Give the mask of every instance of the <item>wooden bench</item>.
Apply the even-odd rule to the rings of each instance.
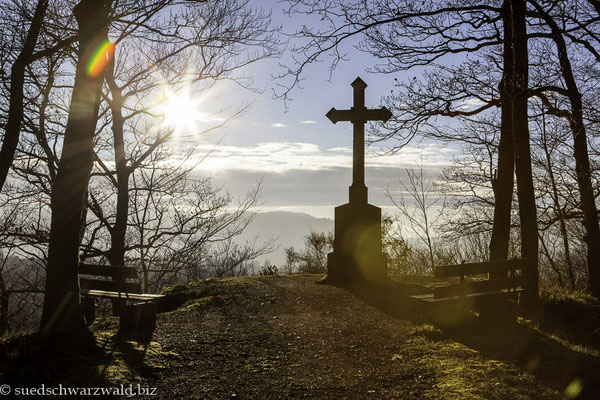
[[[432,306],[442,306],[433,313],[438,316],[448,311],[448,307],[466,309],[476,312],[481,316],[496,319],[514,319],[516,315],[519,294],[524,291],[525,283],[523,272],[532,260],[523,258],[517,259],[493,261],[487,262],[440,266],[434,269],[434,277],[439,278],[460,278],[459,283],[433,288],[433,294],[417,295],[412,297],[427,302]],[[467,281],[467,276],[485,275],[484,279],[471,278]],[[502,277],[498,278],[487,279],[487,273]]]
[[[89,325],[95,320],[95,298],[108,298],[112,301],[114,314],[120,316],[120,332],[153,331],[156,325],[156,302],[166,296],[160,295],[143,293],[136,270],[132,267],[84,264],[79,264],[80,292],[84,315]]]

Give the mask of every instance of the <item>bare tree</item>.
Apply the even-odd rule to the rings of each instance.
[[[158,0],[133,3],[119,3],[109,8],[107,15],[113,33],[117,33],[114,43],[125,49],[120,65],[119,76],[108,80],[112,96],[103,95],[103,99],[118,103],[112,110],[119,120],[117,111],[126,110],[121,116],[124,123],[141,115],[150,118],[156,118],[156,110],[146,103],[141,109],[139,100],[163,84],[190,84],[197,80],[236,79],[238,83],[248,87],[249,79],[232,77],[232,72],[268,55],[276,50],[276,40],[269,36],[269,17],[236,0],[207,4],[203,2],[193,5],[188,2]],[[47,19],[53,21],[47,24],[39,43],[46,47],[31,56],[32,60],[48,61],[46,82],[39,79],[38,70],[31,74],[31,85],[39,94],[32,91],[33,109],[27,109],[24,124],[36,141],[24,141],[21,149],[24,161],[16,169],[18,175],[33,188],[41,188],[43,193],[49,196],[51,186],[56,187],[59,150],[66,159],[68,139],[61,149],[62,133],[69,125],[68,121],[48,118],[50,112],[65,115],[69,106],[52,101],[52,93],[63,91],[70,95],[69,70],[57,72],[62,61],[58,57],[78,59],[70,46],[80,36],[73,20],[69,21],[67,12],[65,20],[55,24],[54,13],[50,12]],[[82,204],[82,221],[90,214],[102,222],[102,227],[113,233],[114,255],[123,254],[123,244],[129,214],[123,206],[128,190],[126,185],[129,178],[124,172],[130,174],[143,163],[146,158],[169,138],[171,134],[167,132],[152,143],[134,142],[141,146],[133,149],[137,157],[128,158],[128,154],[117,152],[117,177],[120,177],[119,218],[115,220],[117,229],[111,229],[110,201],[105,194],[92,193],[88,202]],[[104,167],[111,161],[103,158],[106,154],[102,142],[98,140],[112,121],[105,107],[101,105],[99,122],[95,127],[95,148],[92,154],[100,170],[92,170],[90,176],[113,177],[114,172]],[[188,58],[187,63],[205,66],[195,70],[183,65],[183,74],[176,75],[177,82],[168,79],[162,82],[151,81],[157,73],[165,72],[177,65],[169,59],[186,57],[194,53],[195,58]],[[138,52],[127,51],[126,41],[139,43],[128,49],[136,48]],[[59,134],[49,140],[47,127]],[[264,51],[250,52],[249,46],[261,47]],[[95,238],[102,236],[100,230],[95,230],[90,237]],[[57,34],[55,26],[62,26],[63,33]],[[177,13],[161,12],[169,7]],[[121,134],[126,139],[130,133],[122,130]],[[73,7],[67,0],[61,7]],[[84,243],[84,253],[92,247]],[[85,197],[89,189],[86,180]],[[83,224],[79,237],[83,239]],[[44,172],[43,161],[48,168]],[[81,40],[79,50],[83,53]],[[118,123],[112,126],[119,130]],[[115,140],[117,151],[119,141]],[[84,0],[81,7],[87,4]]]
[[[551,202],[551,206],[541,207],[542,213],[540,217],[540,228],[550,227],[555,221],[558,223],[565,263],[569,286],[574,290],[576,286],[576,276],[573,261],[571,254],[570,235],[567,228],[568,202],[562,203],[561,199],[565,192],[556,175],[556,171],[560,166],[560,161],[555,158],[566,138],[560,125],[547,120],[546,114],[542,108],[540,118],[536,118],[537,130],[541,132],[539,138],[540,158],[538,162],[534,161],[545,174],[544,178],[540,177],[538,180],[544,179],[539,186],[546,189]],[[551,255],[547,243],[549,234],[542,238],[543,230],[540,234],[540,243],[557,277],[559,286],[564,286],[561,269],[557,264],[555,255]],[[545,217],[545,213],[551,210],[552,214]],[[541,199],[543,202],[544,195]]]
[[[513,118],[513,101],[512,97],[514,77],[514,56],[512,46],[513,29],[512,16],[512,9],[510,1],[506,0],[502,4],[503,38],[503,74],[499,86],[501,109],[501,120],[500,137],[498,147],[498,156],[497,169],[492,179],[492,188],[495,196],[493,226],[490,241],[490,260],[508,259],[508,252],[510,236],[511,214],[514,186],[514,168],[515,164],[513,130],[512,122]],[[494,273],[489,276],[494,277]]]
[[[263,244],[251,243],[243,246],[234,240],[251,222],[255,214],[250,210],[258,205],[260,184],[236,204],[230,196],[214,186],[210,178],[198,180],[189,177],[193,169],[175,165],[169,166],[169,161],[157,162],[156,158],[161,156],[161,152],[156,152],[151,155],[155,162],[146,166],[132,176],[131,205],[131,226],[126,248],[129,259],[141,270],[143,287],[150,291],[157,291],[165,284],[202,277],[226,275],[237,267],[271,251],[272,241]],[[192,264],[186,265],[189,259],[195,260]]]
[[[521,235],[521,256],[532,259],[530,266],[522,272],[527,276],[525,295],[521,298],[525,310],[533,311],[536,305],[538,294],[538,238],[537,215],[531,163],[531,147],[529,133],[528,105],[529,71],[528,45],[525,14],[526,14],[525,0],[511,0],[512,33],[512,40],[514,80],[512,87],[512,127],[515,150],[515,164]]]
[[[594,296],[600,297],[600,244],[600,229],[598,216],[592,184],[586,132],[583,117],[583,108],[582,97],[575,79],[567,46],[560,27],[555,19],[539,4],[534,0],[528,1],[533,5],[539,16],[550,30],[550,36],[555,44],[563,80],[565,84],[566,90],[558,90],[568,97],[570,104],[570,111],[562,112],[552,107],[550,102],[546,101],[552,112],[565,116],[569,122],[573,134],[575,166],[577,175],[577,182],[581,198],[581,206],[584,217],[583,221],[586,229],[586,238],[588,257],[589,288]],[[542,100],[547,99],[541,95]]]
[[[344,58],[341,44],[355,38],[359,40],[358,48],[380,59],[381,63],[370,68],[375,72],[393,73],[421,66],[426,67],[422,85],[416,77],[408,83],[398,83],[400,91],[388,97],[388,106],[395,116],[386,129],[374,125],[371,134],[372,141],[395,140],[390,151],[395,151],[417,135],[446,140],[459,140],[472,144],[471,139],[443,122],[446,117],[459,118],[466,122],[482,122],[475,116],[490,115],[494,107],[501,106],[500,149],[497,153],[498,168],[492,176],[493,189],[496,194],[494,224],[490,246],[492,258],[505,258],[508,254],[514,168],[516,164],[522,255],[535,259],[538,253],[535,191],[533,186],[528,125],[529,98],[540,97],[549,112],[569,119],[573,134],[578,186],[581,196],[588,243],[588,268],[598,265],[592,258],[599,247],[596,242],[597,220],[584,120],[586,113],[591,123],[594,107],[591,98],[589,111],[584,110],[581,91],[571,64],[578,53],[567,51],[567,39],[581,47],[598,61],[600,54],[597,50],[599,39],[595,32],[598,8],[596,2],[582,0],[572,7],[564,7],[564,2],[556,1],[541,4],[534,1],[511,0],[488,2],[454,2],[436,1],[425,4],[402,1],[382,2],[361,2],[333,1],[326,4],[311,0],[289,1],[289,12],[321,15],[327,27],[320,30],[303,28],[294,35],[300,43],[296,48],[302,55],[296,64],[285,69],[280,76],[283,88],[277,95],[287,98],[291,90],[301,82],[304,71],[309,65],[327,54],[331,56],[332,71]],[[446,55],[468,54],[470,59],[458,65],[447,66],[440,62]],[[528,45],[534,52],[545,51],[545,61],[538,64],[529,64]],[[554,94],[568,99],[570,109],[558,108],[549,101]],[[548,49],[544,43],[549,40],[556,44],[556,59],[548,58]],[[559,80],[547,67],[556,61]],[[535,261],[527,275],[536,277]],[[590,286],[598,278],[590,271]],[[528,293],[537,293],[537,286],[532,284]],[[530,70],[533,66],[535,80],[530,82]],[[498,90],[494,87],[493,82],[499,82]]]
[[[10,100],[9,107],[2,144],[0,151],[0,190],[1,192],[5,182],[11,165],[14,159],[15,153],[18,143],[24,111],[23,98],[23,94],[25,79],[25,71],[32,60],[32,56],[35,49],[48,4],[48,0],[38,0],[35,9],[27,34],[20,51],[11,68],[10,81]]]
[[[140,118],[153,118],[156,125],[157,105],[142,100],[154,94],[162,86],[168,85],[173,93],[180,87],[192,88],[200,84],[208,86],[222,79],[232,79],[244,86],[249,85],[248,78],[234,76],[233,72],[247,65],[277,53],[278,43],[269,26],[269,15],[256,12],[239,0],[229,0],[221,2],[209,2],[167,19],[153,16],[153,10],[142,13],[142,23],[137,18],[119,29],[127,34],[121,36],[120,51],[116,56],[116,61],[109,67],[106,78],[110,94],[107,98],[111,110],[115,168],[115,172],[105,169],[106,176],[116,187],[116,212],[113,226],[106,226],[111,234],[111,248],[108,257],[113,265],[122,265],[125,261],[124,240],[127,228],[129,179],[138,167],[155,151],[171,138],[175,130],[167,129],[156,136],[155,140],[148,144],[137,142],[136,154],[126,154],[126,137],[138,137],[143,134],[136,131],[135,127]],[[163,77],[163,81],[156,81],[154,76],[159,71]],[[196,141],[207,134],[206,130],[197,133]],[[148,60],[145,64],[138,61],[140,54]],[[215,129],[227,123],[229,118],[210,129]],[[248,50],[241,55],[241,48]]]
[[[401,223],[420,240],[427,250],[427,266],[431,275],[436,264],[434,236],[436,230],[442,220],[444,203],[444,197],[437,189],[433,178],[427,176],[422,163],[415,169],[405,169],[408,183],[398,180],[402,189],[396,198],[388,188],[386,195],[396,207],[401,217]]]
[[[312,231],[304,237],[304,249],[299,252],[292,247],[286,249],[287,269],[290,271],[296,271],[300,273],[325,273],[327,270],[327,254],[333,251],[333,232],[316,232]]]
[[[136,188],[128,186],[136,172],[140,184],[141,170],[152,164],[151,155],[162,152],[162,156],[154,158],[156,168],[163,162],[169,139],[173,137],[174,129],[165,127],[152,141],[143,126],[159,125],[164,117],[158,112],[157,103],[144,101],[167,84],[173,92],[202,81],[206,89],[217,79],[231,79],[245,87],[251,84],[250,78],[233,72],[277,51],[277,42],[269,27],[269,15],[261,13],[236,0],[191,4],[187,2],[157,0],[140,3],[119,3],[110,8],[109,16],[111,35],[119,50],[114,65],[109,65],[107,81],[99,109],[93,142],[94,167],[86,180],[80,235],[82,258],[105,256],[113,260],[112,254],[122,254],[123,244],[129,253],[127,260],[137,263],[139,246],[132,241],[133,212],[122,204]],[[57,13],[56,8],[70,8],[73,4],[66,1],[51,3],[40,38],[41,50],[31,56],[34,61],[27,70],[23,127],[24,135],[20,142],[18,159],[13,166],[14,183],[7,185],[5,199],[12,205],[18,204],[19,215],[23,216],[23,229],[12,229],[15,238],[42,263],[46,263],[49,229],[51,188],[56,186],[59,153],[66,148],[61,145],[68,121],[69,105],[63,100],[70,98],[73,90],[73,75],[67,64],[78,59],[74,46],[77,36],[77,27],[71,13]],[[211,202],[210,195],[225,196],[207,179],[189,176],[193,162],[185,167],[188,172],[170,174],[213,189],[197,191],[198,196],[209,196],[197,202],[205,205]],[[247,207],[239,213],[216,208],[214,221],[229,221],[229,231],[234,237],[234,221],[237,217],[239,229],[251,215]],[[170,274],[151,274],[146,284],[150,290],[155,290],[172,279],[174,265],[169,265]],[[257,245],[251,249],[233,243],[232,247],[239,246],[237,253],[244,259],[265,250],[268,246]],[[205,241],[224,241],[219,229],[214,229],[215,237],[204,237]],[[153,184],[152,189],[159,192],[169,186],[161,187],[164,181]],[[157,268],[161,269],[168,261],[161,259]],[[183,268],[184,257],[180,255],[179,267]],[[173,213],[168,209],[164,214],[170,217]],[[176,12],[160,12],[168,8]],[[166,233],[171,227],[162,226]],[[195,216],[203,219],[206,213]],[[221,126],[227,119],[212,128]],[[155,79],[160,74],[164,79]]]
[[[88,66],[93,60],[97,49],[107,42],[109,15],[112,0],[97,1],[83,0],[72,9],[79,25],[79,47],[75,80],[60,161],[52,190],[51,202],[52,214],[46,278],[46,291],[40,331],[46,334],[57,332],[70,332],[87,331],[79,302],[79,285],[78,281],[79,247],[82,225],[81,219],[84,206],[88,175],[92,167],[92,156],[93,140],[98,114],[103,77],[102,72],[96,75],[88,73]]]

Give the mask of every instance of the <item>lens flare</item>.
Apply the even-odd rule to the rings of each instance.
[[[178,92],[173,91],[167,87],[162,94],[163,98],[161,103],[157,108],[164,118],[161,126],[175,129],[177,134],[186,133],[193,133],[198,127],[200,123],[208,121],[207,117],[199,108],[200,104],[204,98],[195,96],[191,92],[189,86]]]
[[[97,77],[102,73],[113,56],[115,50],[116,44],[112,43],[107,40],[105,40],[97,49],[94,53],[88,65],[87,71],[89,76],[93,77]]]

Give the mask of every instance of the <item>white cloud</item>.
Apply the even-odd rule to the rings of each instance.
[[[376,167],[395,167],[399,166],[403,168],[413,168],[417,167],[422,163],[424,169],[440,169],[449,165],[453,156],[456,155],[456,149],[446,146],[433,143],[428,144],[422,144],[418,146],[405,146],[394,155],[377,156],[381,153],[381,149],[373,148],[368,148],[366,151],[367,157],[366,164]]]
[[[238,146],[199,146],[197,157],[207,157],[199,166],[200,169],[209,171],[236,170],[242,169],[251,171],[280,172],[297,169],[302,170],[318,170],[330,167],[349,165],[350,160],[346,160],[347,157],[333,154],[324,154],[317,145],[309,143],[291,143],[267,142],[248,147]]]
[[[279,123],[272,123],[269,125],[273,128],[287,128],[287,125],[277,122]]]
[[[219,184],[223,184],[234,197],[242,196],[255,187],[258,181],[262,181],[261,190],[261,197],[264,201],[264,210],[297,211],[307,212],[318,217],[332,216],[334,205],[340,205],[348,201],[348,188],[352,181],[352,148],[343,147],[323,148],[313,143],[297,142],[265,142],[249,146],[231,145],[200,145],[194,158],[206,157],[197,167],[197,173],[202,176],[211,175]],[[382,207],[391,207],[393,203],[385,196],[388,188],[394,193],[402,189],[399,180],[405,181],[406,177],[405,168],[416,168],[422,157],[425,173],[434,178],[451,160],[456,153],[453,149],[434,144],[422,144],[418,147],[406,147],[394,155],[367,158],[365,171],[370,203]]]
[[[477,98],[469,98],[461,103],[458,107],[459,110],[468,110],[474,108],[479,107],[485,104],[485,102]]]
[[[317,124],[317,121],[309,120],[303,120],[299,122],[302,124]]]
[[[325,149],[313,143],[291,142],[266,142],[250,146],[241,146],[207,145],[199,146],[196,157],[205,157],[204,161],[197,167],[201,170],[213,173],[228,170],[261,171],[265,173],[279,173],[295,170],[311,171],[330,170],[341,168],[352,168],[352,149],[345,147],[337,147]],[[423,161],[423,168],[438,170],[449,164],[456,150],[434,144],[417,147],[405,147],[394,155],[374,156],[378,149],[367,149],[366,167],[374,169],[395,169],[414,168]]]
[[[348,153],[352,153],[352,149],[347,147],[336,147],[328,149],[328,151],[333,152]]]

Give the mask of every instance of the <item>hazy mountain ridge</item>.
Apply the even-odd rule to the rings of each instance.
[[[271,238],[276,239],[277,250],[270,254],[260,257],[257,261],[261,263],[268,259],[271,264],[278,266],[284,265],[285,259],[285,249],[291,247],[298,249],[302,249],[304,245],[303,237],[312,231],[323,232],[333,231],[334,226],[334,220],[326,218],[317,218],[309,214],[303,213],[280,211],[275,211],[271,212],[260,212],[255,214],[254,219],[243,233],[237,240],[239,242],[244,242],[258,237],[257,243],[261,243],[267,241]]]

